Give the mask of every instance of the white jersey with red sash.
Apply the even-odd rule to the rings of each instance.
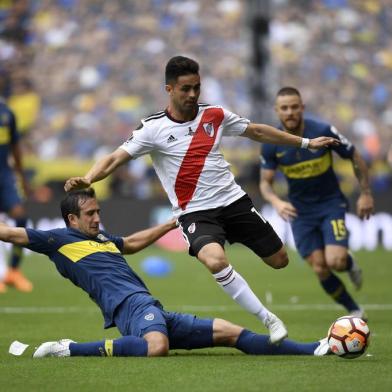
[[[134,158],[146,154],[150,154],[156,172],[171,202],[176,217],[186,213],[226,206],[242,197],[245,193],[235,181],[227,163],[219,149],[222,136],[237,136],[242,134],[248,126],[249,121],[219,106],[199,104],[199,111],[197,115],[192,121],[184,122],[178,122],[171,118],[166,111],[159,112],[142,120],[141,124],[121,147]]]

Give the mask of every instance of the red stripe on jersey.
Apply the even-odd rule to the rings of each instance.
[[[194,194],[198,180],[203,169],[206,159],[214,144],[219,127],[223,121],[224,115],[223,110],[219,108],[211,108],[205,110],[187,151],[185,155],[177,175],[175,186],[175,191],[178,201],[179,206],[184,210]]]

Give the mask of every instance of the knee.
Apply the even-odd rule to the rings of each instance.
[[[288,255],[286,251],[284,250],[285,251],[281,251],[274,255],[273,259],[271,261],[270,265],[275,269],[279,269],[284,268],[288,265],[289,261]]]
[[[150,357],[156,357],[167,356],[169,352],[169,348],[167,344],[161,343],[150,343],[149,341],[148,346],[148,351],[147,355]]]
[[[218,243],[212,243],[214,244],[209,244],[203,247],[200,251],[197,256],[200,261],[208,268],[211,273],[217,273],[221,271],[229,265],[223,249]]]
[[[330,270],[325,261],[321,259],[319,260],[309,259],[311,260],[308,260],[314,273],[321,279],[324,279],[329,276],[330,272]]]
[[[275,269],[279,269],[284,268],[288,265],[289,261],[288,255],[286,254],[285,256],[279,257],[279,258],[276,262],[276,264],[272,267]]]
[[[147,356],[155,357],[162,356],[167,356],[169,351],[169,342],[167,336],[161,333],[157,332],[150,332],[152,333],[147,333],[144,337],[144,338],[147,342],[148,347]]]
[[[227,258],[210,258],[204,262],[205,266],[208,268],[211,273],[217,273],[223,270],[230,265],[228,263],[226,259]]]
[[[343,271],[346,269],[347,261],[347,257],[343,255],[335,255],[333,256],[327,257],[327,260],[326,260],[328,267],[336,271]]]
[[[222,319],[214,319],[213,324],[213,346],[221,346],[234,347],[240,335],[244,328]]]
[[[329,274],[330,272],[329,268],[325,265],[321,264],[312,264],[312,268],[314,272],[318,277],[322,279],[326,278]]]

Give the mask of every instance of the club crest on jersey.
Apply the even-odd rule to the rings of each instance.
[[[205,132],[209,137],[213,137],[214,135],[214,127],[212,123],[204,123],[203,126]]]
[[[191,234],[195,232],[196,228],[196,224],[194,223],[193,223],[187,228],[189,229],[187,229],[190,234],[191,232]]]
[[[144,318],[145,320],[150,321],[154,320],[154,315],[153,313],[149,313],[145,315]]]

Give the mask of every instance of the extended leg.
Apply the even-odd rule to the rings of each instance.
[[[242,307],[260,319],[270,332],[270,338],[272,343],[277,343],[287,337],[287,330],[281,320],[267,309],[256,296],[242,276],[236,272],[232,266],[227,261],[223,248],[217,243],[211,243],[204,246],[198,254],[198,258],[212,273],[216,281],[223,289],[229,295]]]

